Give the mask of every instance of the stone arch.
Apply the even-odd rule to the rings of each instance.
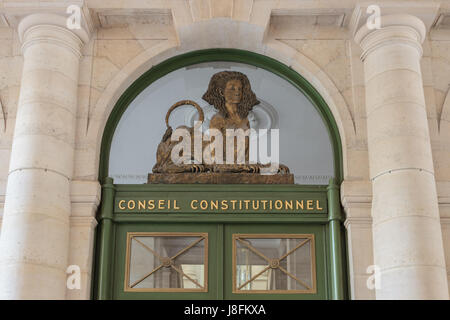
[[[279,61],[297,72],[315,87],[327,104],[336,122],[342,143],[343,168],[345,177],[347,170],[347,147],[355,138],[355,126],[347,105],[341,93],[325,71],[304,55],[286,44],[276,40],[264,42],[264,31],[262,27],[245,22],[221,18],[194,23],[178,29],[178,42],[172,41],[166,41],[148,49],[140,54],[124,66],[109,83],[94,107],[94,112],[100,116],[100,121],[94,122],[88,127],[88,134],[95,142],[96,161],[95,166],[97,169],[103,133],[109,116],[118,100],[128,87],[144,73],[157,64],[172,57],[195,50],[219,48],[229,48],[245,50],[267,56]]]

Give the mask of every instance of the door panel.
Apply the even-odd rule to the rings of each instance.
[[[222,250],[218,251],[217,247],[222,247],[222,226],[218,224],[122,224],[117,227],[116,234],[114,292],[114,299],[220,299],[222,295],[217,294],[223,290],[217,274],[218,266],[223,264],[222,259]]]
[[[239,299],[327,299],[325,261],[326,251],[323,225],[273,224],[170,223],[118,224],[115,231],[115,244],[114,281],[113,285],[114,299]]]
[[[225,246],[224,299],[326,299],[327,295],[326,288],[324,226],[284,225],[255,224],[253,225],[226,225],[224,234]]]

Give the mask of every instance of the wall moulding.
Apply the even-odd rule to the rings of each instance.
[[[424,23],[427,31],[429,31],[434,25],[438,15],[441,4],[437,2],[425,1],[409,1],[406,7],[402,1],[390,1],[383,3],[376,3],[379,7],[382,16],[391,15],[397,15],[399,14],[416,16],[418,18]],[[349,28],[351,36],[354,37],[356,34],[366,22],[369,15],[367,12],[367,8],[371,5],[375,4],[371,2],[365,2],[356,4],[349,24]]]

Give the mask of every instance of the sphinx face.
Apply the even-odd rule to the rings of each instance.
[[[240,103],[240,102],[242,98],[242,84],[240,80],[235,79],[233,80],[229,80],[226,84],[224,92],[224,97],[226,102],[235,104]]]

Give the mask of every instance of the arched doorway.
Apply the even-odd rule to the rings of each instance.
[[[97,242],[96,273],[94,279],[94,297],[101,299],[165,299],[177,298],[184,299],[275,299],[341,299],[345,297],[343,238],[338,190],[342,175],[342,156],[341,143],[336,124],[325,102],[313,87],[295,71],[273,59],[246,51],[230,49],[213,49],[192,52],[171,58],[147,71],[126,90],[117,103],[106,124],[101,149],[99,174],[103,187]],[[168,107],[179,98],[200,100],[199,94],[212,73],[227,69],[236,70],[247,74],[261,102],[260,108],[254,111],[255,122],[263,127],[281,129],[280,162],[286,162],[293,169],[296,185],[248,185],[146,184],[146,174],[151,172],[157,143],[163,133],[162,120]],[[188,112],[178,116],[180,123],[192,123],[195,117]]]

